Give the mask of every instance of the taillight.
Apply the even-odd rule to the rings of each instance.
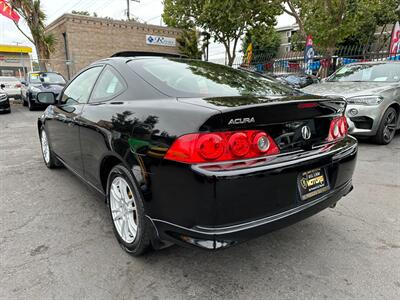
[[[330,126],[329,133],[327,140],[331,141],[342,138],[347,135],[348,131],[348,124],[345,116],[341,116],[341,117],[334,118],[331,122]]]
[[[256,130],[246,130],[248,131],[226,132],[202,133],[189,134],[179,137],[170,148],[164,158],[170,160],[188,163],[218,162],[261,157],[279,153],[279,149],[273,139],[264,132]]]
[[[17,83],[19,84],[15,84],[15,88],[20,88],[21,86],[21,84]]]

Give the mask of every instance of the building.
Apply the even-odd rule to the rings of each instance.
[[[282,56],[286,53],[291,52],[291,38],[293,34],[299,30],[299,26],[295,23],[295,24],[287,26],[279,27],[276,28],[281,40],[281,43],[278,49],[278,55]]]
[[[71,14],[64,14],[46,27],[46,32],[54,34],[57,41],[55,48],[47,64],[48,69],[60,72],[66,77],[70,78],[81,69],[91,63],[99,59],[109,57],[115,53],[123,51],[145,51],[178,54],[179,52],[176,40],[181,31],[175,28],[151,25],[130,21],[119,21],[110,19]]]
[[[5,45],[0,45],[0,76],[14,76],[23,79],[26,73],[32,69],[31,58],[30,54],[32,53],[32,48],[27,46]]]

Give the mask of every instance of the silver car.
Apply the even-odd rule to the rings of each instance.
[[[391,142],[395,134],[395,131],[400,128],[400,62],[392,61],[380,62],[371,62],[355,63],[346,65],[339,69],[322,83],[314,84],[304,88],[303,92],[324,96],[340,96],[345,98],[348,103],[346,114],[349,125],[349,132],[356,136],[373,137],[378,144],[387,144]]]
[[[9,76],[0,76],[0,84],[4,84],[5,86],[4,91],[8,94],[9,98],[20,99],[21,97],[21,82],[18,78]]]

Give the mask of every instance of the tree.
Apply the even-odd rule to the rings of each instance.
[[[261,26],[256,26],[258,27],[251,28],[245,35],[242,41],[242,51],[245,53],[248,46],[251,41],[253,45],[253,53],[254,61],[267,58],[268,59],[275,57],[278,51],[281,41],[280,36],[273,27]]]
[[[45,33],[45,26],[44,22],[46,18],[45,13],[41,9],[40,0],[11,0],[10,4],[20,15],[26,22],[30,30],[31,36],[26,33],[19,27],[18,23],[14,22],[16,26],[27,39],[35,45],[37,52],[39,63],[40,69],[43,71],[47,71],[46,62],[50,57],[51,52],[53,52],[56,41],[54,35]]]
[[[198,59],[200,59],[202,55],[202,51],[199,50],[198,45],[198,38],[196,30],[192,29],[187,29],[183,30],[181,35],[177,38],[178,46],[179,49],[181,53],[185,55],[189,58]]]
[[[276,0],[243,0],[239,1],[231,0],[221,0],[217,1],[209,0],[199,0],[195,1],[179,0],[164,0],[164,11],[162,16],[164,21],[167,25],[182,28],[194,28],[198,27],[208,32],[214,40],[224,45],[228,58],[228,65],[232,66],[236,55],[236,51],[238,42],[249,29],[256,26],[271,26],[275,24],[275,17],[281,13],[280,1]]]
[[[377,26],[393,23],[399,18],[399,12],[394,11],[399,4],[397,0],[293,0],[284,0],[282,8],[284,11],[295,18],[299,28],[299,39],[303,38],[305,40],[306,34],[311,34],[316,45],[323,48],[333,50],[337,45],[343,43],[347,44],[352,43],[367,43],[372,40]]]

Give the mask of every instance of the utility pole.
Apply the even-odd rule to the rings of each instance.
[[[140,3],[140,0],[127,0],[127,13],[126,11],[127,20],[130,21],[130,1],[134,1]]]

